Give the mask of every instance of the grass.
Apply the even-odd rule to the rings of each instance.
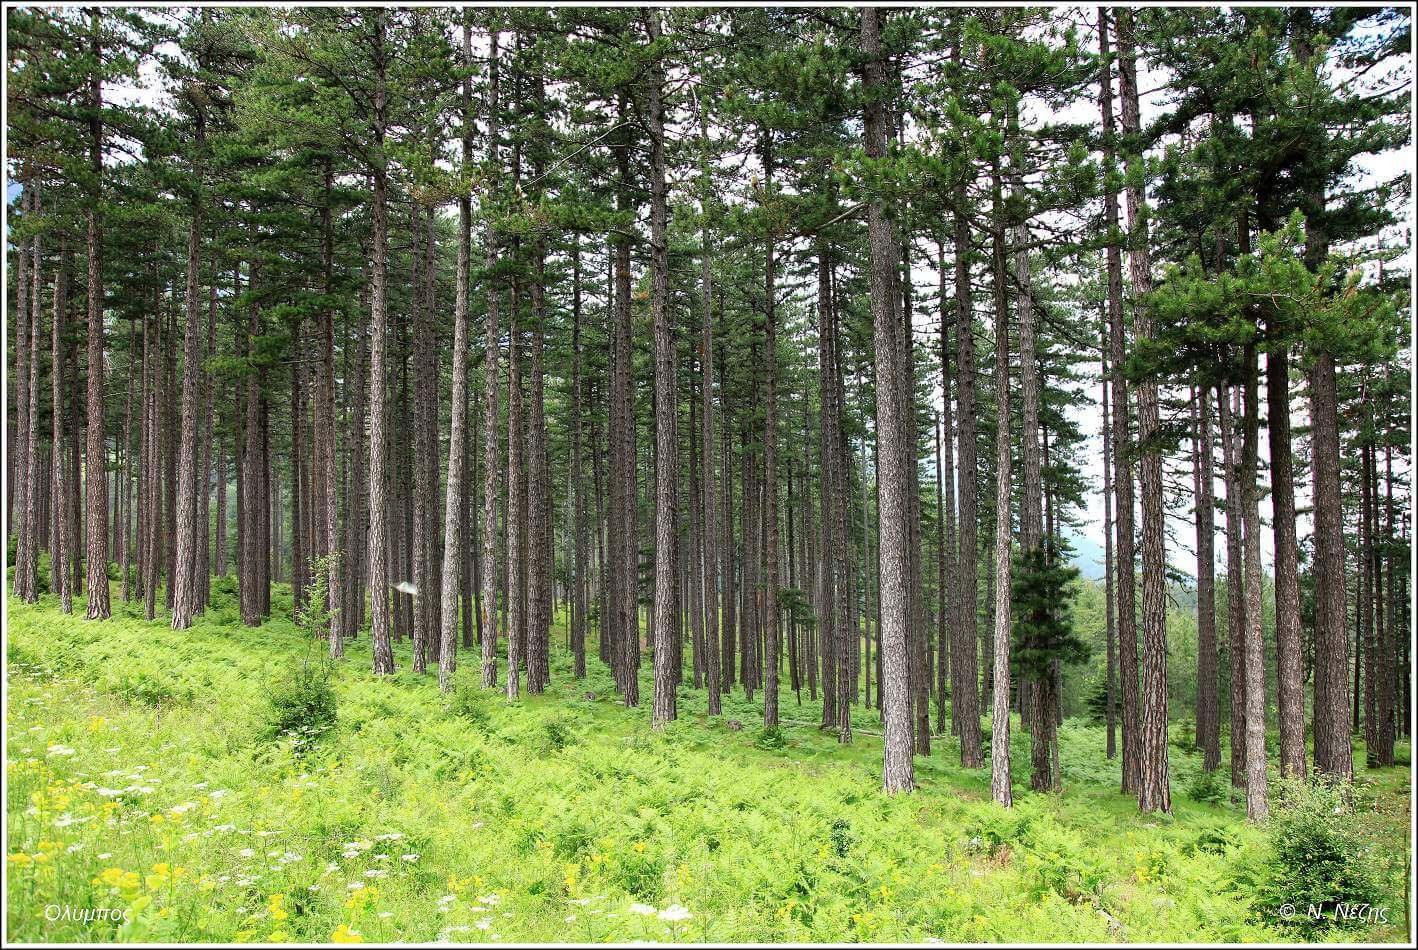
[[[888,798],[879,790],[880,739],[863,734],[845,748],[815,728],[820,708],[786,695],[781,737],[760,733],[761,708],[733,694],[719,719],[705,716],[703,692],[682,690],[679,719],[660,734],[649,729],[648,705],[627,711],[594,656],[587,680],[571,679],[569,654],[554,645],[552,689],[514,703],[476,686],[477,663],[466,653],[451,697],[409,671],[407,642],[395,648],[400,672],[382,681],[371,676],[367,634],[354,642],[331,680],[339,703],[335,726],[312,738],[264,739],[270,696],[318,649],[283,618],[246,629],[228,593],[184,633],[141,618],[140,607],[115,601],[113,621],[100,625],[60,614],[53,599],[8,606],[7,935],[16,941],[736,941],[1059,941],[1232,942],[1294,939],[1254,896],[1268,858],[1268,840],[1235,803],[1194,801],[1184,791],[1197,757],[1172,748],[1174,816],[1142,816],[1118,787],[1118,764],[1104,759],[1102,730],[1070,719],[1061,729],[1063,795],[1039,795],[1027,790],[1027,738],[1014,732],[1015,808],[1007,813],[990,803],[987,771],[960,769],[956,742],[946,737],[917,762],[918,793]],[[1386,920],[1329,937],[1399,942],[1405,936],[1409,789],[1406,766],[1362,773],[1363,826],[1390,897]],[[288,617],[289,594],[278,589],[275,618]],[[860,714],[863,733],[880,729],[876,716]]]

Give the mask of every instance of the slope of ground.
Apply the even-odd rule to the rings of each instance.
[[[1173,749],[1175,817],[1139,816],[1134,801],[1117,793],[1117,767],[1103,757],[1101,730],[1069,721],[1063,728],[1064,795],[1029,794],[1025,736],[1013,748],[1018,807],[1006,813],[989,802],[987,772],[960,770],[955,741],[937,738],[933,756],[918,760],[919,792],[887,799],[879,790],[878,720],[861,714],[862,734],[847,748],[815,729],[820,707],[785,690],[782,734],[762,733],[756,708],[736,693],[719,719],[705,717],[703,692],[683,690],[680,720],[658,735],[648,727],[648,708],[625,710],[596,660],[587,681],[572,680],[566,650],[554,648],[552,689],[514,704],[476,687],[476,661],[466,653],[453,697],[408,670],[407,644],[396,650],[400,673],[380,681],[370,675],[367,635],[355,642],[335,675],[338,725],[312,743],[262,738],[271,687],[321,651],[283,619],[245,629],[229,592],[188,631],[175,632],[117,601],[112,622],[98,625],[60,614],[49,597],[35,607],[9,604],[7,934],[14,940],[303,941],[1242,941],[1295,939],[1274,910],[1251,899],[1268,856],[1265,838],[1233,804],[1196,802],[1185,793],[1197,759]],[[1406,874],[1407,767],[1365,775],[1374,854],[1394,895],[1386,920],[1361,932],[1364,939],[1401,940],[1407,925],[1401,894]]]

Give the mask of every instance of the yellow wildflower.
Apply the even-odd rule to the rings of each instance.
[[[363,936],[357,931],[351,929],[348,924],[341,923],[331,934],[330,940],[335,943],[362,943],[364,940]]]

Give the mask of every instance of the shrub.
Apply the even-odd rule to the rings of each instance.
[[[1220,824],[1205,826],[1186,846],[1186,850],[1192,853],[1224,854],[1237,844],[1237,836],[1233,828]]]
[[[996,855],[1006,846],[1015,847],[1027,838],[1032,817],[1023,807],[1017,806],[1011,809],[1000,809],[992,803],[974,808],[963,825],[969,836],[963,845],[968,853],[981,854],[992,857]]]
[[[1222,782],[1219,770],[1208,771],[1199,767],[1189,777],[1185,786],[1185,794],[1195,801],[1204,803],[1221,804],[1228,800],[1229,792],[1227,785]]]
[[[1081,834],[1060,824],[1049,815],[1040,815],[1031,823],[1025,841],[1023,859],[1026,883],[1036,901],[1051,892],[1071,902],[1100,899],[1107,876],[1107,866],[1094,855]]]
[[[576,736],[566,724],[565,722],[559,719],[549,719],[542,724],[541,744],[548,753],[559,752],[576,742]]]
[[[766,727],[758,731],[754,738],[753,743],[756,748],[767,751],[784,748],[787,744],[786,736],[779,727]]]
[[[308,654],[297,666],[275,684],[268,694],[265,721],[260,732],[260,738],[270,741],[283,736],[293,736],[302,744],[314,741],[334,726],[337,718],[337,699],[333,686],[334,664],[327,659],[314,657]]]
[[[1275,808],[1268,830],[1270,853],[1261,878],[1257,906],[1288,929],[1311,933],[1368,922],[1346,917],[1346,911],[1365,909],[1379,897],[1380,891],[1356,821],[1351,786],[1322,779],[1306,782],[1281,781],[1275,787]]]
[[[850,822],[845,819],[839,818],[833,821],[830,836],[830,840],[833,852],[840,858],[845,857],[857,841],[856,835],[852,832]]]
[[[464,719],[476,726],[484,728],[489,724],[491,715],[487,707],[485,691],[464,684],[456,688],[447,705],[448,711],[453,715]]]
[[[102,688],[109,692],[116,694],[129,703],[157,708],[191,702],[194,694],[190,686],[163,671],[141,663],[136,663],[129,667],[105,672],[99,681]]]
[[[234,574],[225,574],[227,575],[214,576],[211,581],[211,588],[214,602],[222,597],[235,598],[239,596],[239,592],[237,580]]]

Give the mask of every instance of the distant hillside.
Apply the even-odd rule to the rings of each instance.
[[[1078,533],[1072,533],[1066,537],[1073,550],[1072,563],[1079,568],[1082,577],[1100,583],[1105,579],[1104,561],[1105,551],[1101,544],[1086,536]],[[1170,602],[1184,611],[1195,613],[1196,608],[1196,594],[1194,586],[1169,582],[1168,591]]]
[[[1105,560],[1105,549],[1100,543],[1080,533],[1073,532],[1067,535],[1067,540],[1073,549],[1073,562],[1080,570],[1083,577],[1093,580],[1103,580],[1105,576],[1104,564]]]

